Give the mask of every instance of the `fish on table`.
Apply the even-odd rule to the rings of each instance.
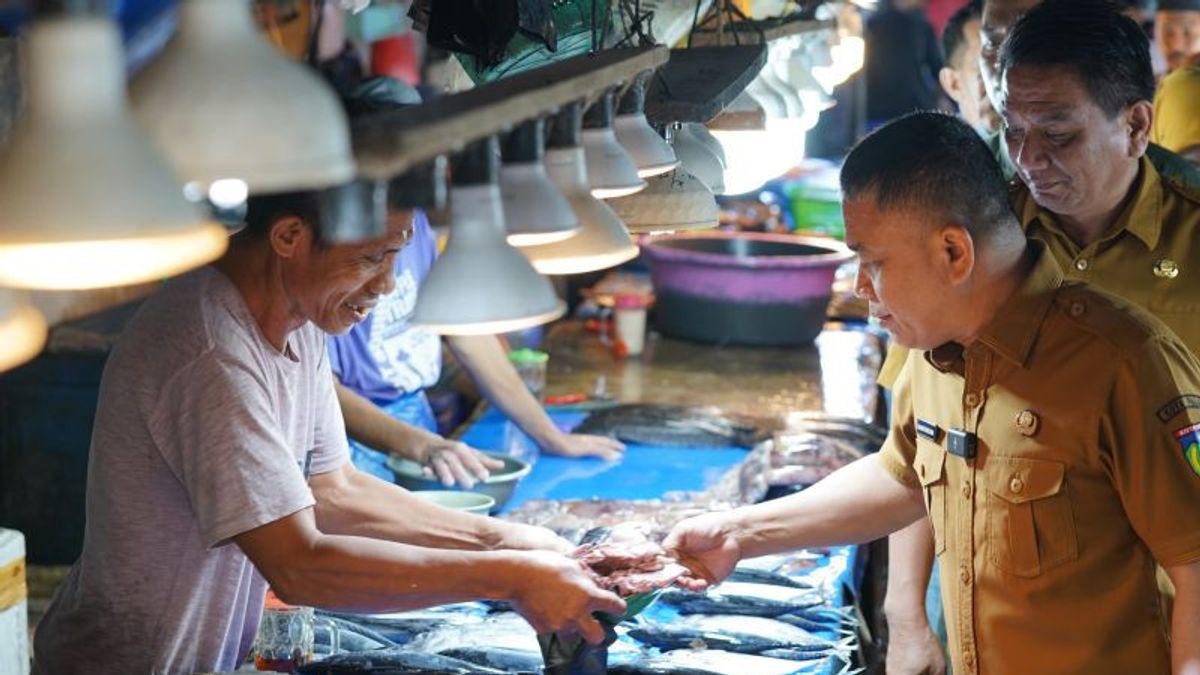
[[[682,614],[716,614],[773,617],[827,604],[828,600],[820,591],[810,588],[795,588],[757,583],[737,582],[726,582],[703,592],[696,592],[679,589],[666,590],[659,597],[660,601],[676,608]]]
[[[662,622],[644,622],[630,629],[628,635],[641,643],[665,651],[680,649],[706,648],[733,652],[755,654],[771,650],[791,649],[793,654],[811,654],[813,659],[820,658],[844,651],[845,646],[814,635],[801,628],[765,617],[737,615],[689,615]]]

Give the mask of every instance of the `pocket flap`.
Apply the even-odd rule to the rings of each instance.
[[[929,441],[918,438],[914,466],[917,477],[921,485],[926,486],[938,482],[943,476],[946,453],[940,446]]]
[[[985,480],[988,488],[991,493],[1011,503],[1022,503],[1052,496],[1058,493],[1061,489],[1065,473],[1065,464],[1050,460],[993,456],[990,461],[994,466],[989,467]]]

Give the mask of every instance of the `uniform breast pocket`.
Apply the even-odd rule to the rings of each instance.
[[[1049,460],[992,456],[984,473],[988,492],[986,517],[989,558],[1002,571],[1021,577],[1036,577],[1058,566],[1076,559],[1078,554],[1077,539],[1064,464]]]
[[[945,469],[946,451],[936,443],[918,436],[914,469],[921,484],[927,510],[934,537],[935,554],[940,555],[945,549],[945,533],[947,514],[946,494],[947,484]]]

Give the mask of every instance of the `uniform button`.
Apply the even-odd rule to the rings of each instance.
[[[1031,410],[1023,410],[1015,417],[1015,424],[1018,432],[1026,436],[1032,436],[1036,434],[1039,423],[1039,419],[1036,413]]]
[[[978,394],[973,392],[967,393],[964,397],[964,403],[967,407],[972,408],[978,406],[980,402]]]
[[[971,579],[969,570],[963,567],[960,571],[960,581],[965,585],[969,585]]]
[[[1018,494],[1023,491],[1025,485],[1023,480],[1017,476],[1013,476],[1010,482],[1010,489],[1014,494]]]
[[[973,668],[974,662],[973,656],[969,653],[964,654],[964,661],[965,665],[969,668]]]
[[[1179,273],[1179,268],[1176,262],[1166,258],[1156,261],[1153,270],[1155,276],[1160,278],[1169,279],[1173,279],[1177,277]]]
[[[1083,315],[1086,309],[1084,303],[1080,301],[1074,301],[1069,307],[1069,312],[1070,316],[1077,318]]]
[[[964,483],[962,486],[962,493],[965,498],[969,498],[971,495],[971,483]]]
[[[1082,272],[1087,270],[1089,266],[1089,260],[1082,258],[1075,261],[1075,266],[1077,270]]]

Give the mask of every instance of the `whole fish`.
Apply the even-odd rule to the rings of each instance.
[[[444,675],[492,675],[505,672],[445,656],[414,651],[401,648],[390,648],[365,652],[338,654],[319,661],[303,665],[296,671],[301,675],[391,675],[403,673],[438,673]]]
[[[732,614],[762,617],[773,617],[825,604],[827,600],[819,591],[756,583],[726,582],[703,592],[696,592],[677,589],[667,589],[660,595],[659,600],[678,609],[681,614]]]
[[[629,630],[629,635],[643,644],[666,651],[675,649],[694,648],[718,649],[732,652],[757,654],[771,649],[792,649],[809,651],[815,654],[824,652],[833,653],[838,649],[837,644],[816,636],[796,626],[766,618],[740,615],[692,615],[661,623],[642,623]]]
[[[478,602],[459,605],[451,605],[444,608],[381,614],[355,614],[318,611],[318,615],[346,621],[371,631],[398,645],[404,645],[425,634],[441,629],[465,626],[482,622],[488,611],[486,607]]]
[[[809,669],[809,664],[800,664],[792,661],[751,654],[743,654],[711,649],[681,649],[628,663],[612,666],[608,670],[609,674],[622,675],[642,674],[647,675],[790,675],[794,673],[818,672]]]
[[[815,587],[803,578],[796,578],[765,569],[761,569],[739,564],[727,578],[726,582],[739,582],[754,583],[803,589],[811,589]]]
[[[337,627],[339,650],[345,652],[359,652],[398,646],[395,642],[367,627],[347,619],[331,616],[325,616]],[[317,651],[328,653],[331,649],[331,631],[317,631],[315,639]]]
[[[537,675],[541,673],[543,668],[543,658],[540,653],[501,647],[467,646],[450,648],[439,653],[449,657],[509,673]]]
[[[617,406],[592,412],[574,431],[579,433],[609,436],[628,443],[673,447],[741,447],[748,448],[769,437],[771,433],[781,427],[782,423],[725,413],[715,408],[703,407],[638,403]]]

